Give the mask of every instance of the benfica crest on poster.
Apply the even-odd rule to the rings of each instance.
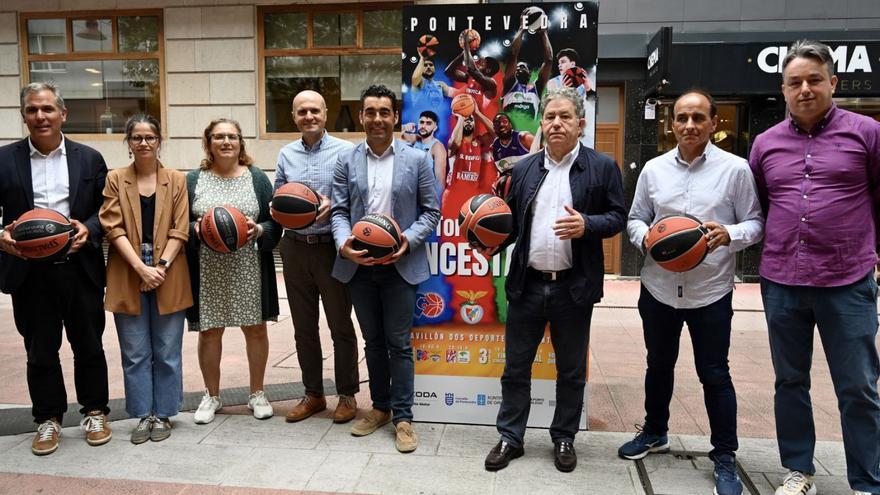
[[[517,160],[542,148],[539,113],[541,96],[551,87],[574,87],[584,99],[587,125],[581,141],[592,148],[595,132],[598,13],[597,2],[529,4],[474,4],[414,6],[403,10],[402,111],[402,140],[433,156],[437,192],[441,203],[441,221],[427,247],[432,277],[419,286],[413,336],[417,391],[414,412],[417,420],[494,424],[500,397],[500,378],[505,362],[504,335],[507,307],[504,287],[512,247],[488,259],[471,249],[456,222],[463,203],[479,193],[503,193],[504,181]],[[539,347],[533,370],[531,426],[548,426],[552,418],[555,392],[555,358],[548,331]]]

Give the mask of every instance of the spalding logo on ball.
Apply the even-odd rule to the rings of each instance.
[[[17,219],[10,235],[16,242],[15,246],[21,253],[27,259],[48,261],[63,258],[67,253],[72,243],[75,232],[73,225],[66,216],[54,210],[38,208],[24,213]]]
[[[278,188],[273,197],[270,213],[273,219],[286,228],[291,229],[301,229],[311,226],[317,217],[321,200],[317,192],[306,184],[299,182],[289,182]]]
[[[210,208],[200,220],[200,236],[203,243],[212,250],[221,253],[232,253],[247,244],[247,218],[240,210],[229,205],[224,205]]]
[[[462,205],[458,219],[460,227],[469,243],[473,243],[483,248],[491,248],[499,246],[508,238],[512,231],[513,221],[512,213],[506,202],[500,197],[490,194],[479,194],[471,198]]]
[[[708,231],[697,218],[686,214],[676,214],[663,217],[650,228],[646,240],[646,247],[648,253],[660,267],[673,272],[683,272],[693,269],[703,261],[708,253],[708,243],[706,237]]]
[[[400,228],[393,218],[379,214],[367,214],[352,226],[352,233],[355,238],[351,245],[354,250],[368,250],[367,256],[373,258],[379,262],[387,261],[396,252],[400,249],[401,237]]]

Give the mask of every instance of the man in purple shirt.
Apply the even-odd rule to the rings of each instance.
[[[783,61],[783,92],[790,116],[755,139],[749,159],[766,217],[765,240],[760,270],[762,294],[775,373],[775,409],[777,434],[782,464],[790,470],[775,495],[811,495],[817,492],[813,482],[815,434],[809,390],[814,326],[818,327],[839,404],[849,483],[855,494],[880,494],[880,400],[877,389],[880,366],[876,345],[877,327],[877,285],[874,279],[877,241],[876,213],[880,200],[880,122],[837,108],[832,99],[837,80],[829,47],[816,41],[795,41]]]

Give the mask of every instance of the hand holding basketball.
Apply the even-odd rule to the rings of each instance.
[[[258,225],[251,217],[246,217],[247,235],[248,241],[254,241],[259,238],[263,234],[263,230],[262,226]]]
[[[400,235],[400,248],[387,260],[380,264],[388,265],[396,263],[407,251],[409,247],[408,240],[402,232]]]
[[[318,194],[321,202],[318,208],[318,214],[315,221],[316,223],[320,223],[325,221],[329,218],[331,202],[329,197]]]
[[[488,260],[492,258],[498,251],[500,246],[488,247],[483,247],[473,242],[469,244],[473,251],[477,252]]]
[[[71,218],[71,223],[74,227],[76,232],[73,238],[73,241],[69,250],[70,254],[77,252],[86,242],[88,238],[88,229],[84,224],[77,220]]]
[[[7,253],[18,257],[23,258],[22,254],[15,246],[16,241],[11,237],[11,231],[14,229],[15,223],[15,222],[7,226],[0,236],[0,250]]]
[[[729,233],[725,227],[719,223],[709,221],[711,222],[704,222],[703,225],[709,231],[706,235],[708,242],[708,249],[711,254],[717,247],[729,245],[731,241]]]
[[[358,250],[354,249],[353,244],[355,237],[352,235],[344,242],[340,249],[340,255],[360,265],[370,266],[375,264],[374,258],[368,256],[368,249]]]
[[[562,240],[567,240],[575,238],[579,238],[583,236],[585,232],[586,224],[584,217],[570,206],[564,205],[565,209],[570,215],[557,219],[553,227],[555,234]]]

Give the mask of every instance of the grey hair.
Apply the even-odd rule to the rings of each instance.
[[[58,87],[49,82],[33,82],[21,88],[20,97],[20,112],[24,115],[25,101],[26,97],[32,94],[47,90],[52,92],[55,97],[57,107],[61,110],[65,110],[66,108],[64,100]]]
[[[834,75],[834,63],[830,48],[829,46],[820,42],[812,40],[801,39],[796,41],[790,46],[786,55],[782,62],[783,74],[788,64],[796,58],[806,58],[814,60],[825,65],[830,77]]]
[[[585,116],[585,109],[583,99],[576,89],[568,87],[558,87],[556,88],[548,89],[542,97],[540,107],[540,114],[543,114],[548,104],[555,99],[565,99],[571,101],[575,107],[576,113],[579,119],[584,118]]]

